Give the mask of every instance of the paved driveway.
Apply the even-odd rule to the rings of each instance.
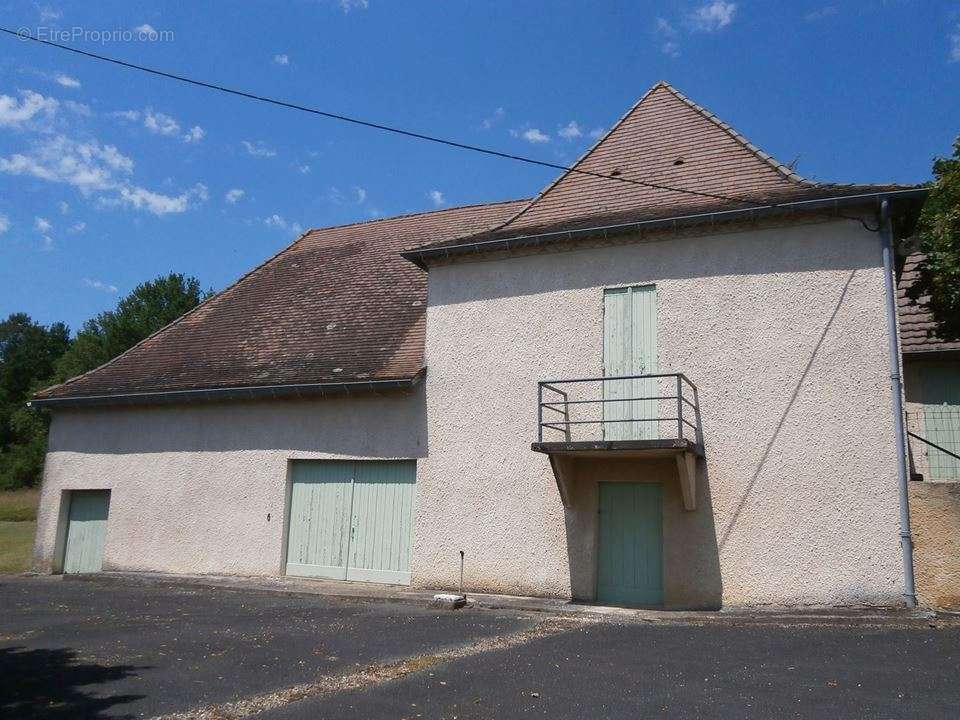
[[[85,583],[41,578],[0,580],[0,715],[21,718],[113,718],[170,715],[180,718],[449,718],[734,718],[955,718],[960,716],[960,627],[919,625],[878,627],[716,623],[671,625],[556,618],[550,615],[468,610],[441,612],[404,605],[348,602],[322,597],[293,597],[264,593]]]

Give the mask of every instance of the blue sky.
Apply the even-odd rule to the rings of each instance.
[[[960,3],[897,0],[882,2],[615,2],[296,0],[284,3],[0,2],[1,25],[50,37],[58,30],[76,47],[320,108],[559,163],[571,163],[651,85],[662,78],[727,121],[766,151],[815,179],[856,182],[923,182],[935,154],[947,154],[960,128]],[[301,229],[463,204],[528,196],[552,179],[556,173],[382,134],[174,83],[2,36],[0,58],[0,316],[24,310],[41,322],[66,321],[73,329],[145,280],[173,270],[196,276],[205,287],[220,289],[291,241]]]

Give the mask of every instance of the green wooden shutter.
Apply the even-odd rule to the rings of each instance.
[[[651,285],[604,290],[604,375],[612,377],[656,373],[657,347],[656,288]],[[618,421],[658,417],[658,400],[625,400],[621,402],[604,402],[604,419]],[[605,399],[649,397],[658,395],[658,382],[654,379],[609,381],[603,382]],[[604,439],[611,440],[654,439],[659,437],[658,422],[612,422],[604,425]]]
[[[70,491],[67,531],[64,554],[63,573],[82,573],[97,572],[101,570],[109,507],[110,491],[106,490]]]
[[[599,545],[597,595],[599,601],[638,605],[660,605],[663,601],[662,564],[662,486],[652,483],[600,483]]]
[[[924,436],[932,442],[960,455],[960,366],[953,364],[921,365],[920,373],[924,407]],[[934,448],[926,446],[930,480],[960,479],[960,461]]]

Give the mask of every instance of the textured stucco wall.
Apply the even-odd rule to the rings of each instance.
[[[430,270],[427,334],[427,406],[431,453],[420,466],[413,569],[414,585],[454,585],[459,548],[466,551],[466,583],[472,589],[561,596],[592,594],[589,571],[596,490],[577,487],[577,506],[563,510],[546,456],[530,451],[535,432],[537,380],[602,375],[602,288],[655,282],[658,290],[659,369],[683,371],[699,386],[708,458],[699,470],[699,507],[689,519],[696,532],[670,532],[667,564],[677,567],[684,556],[709,576],[696,586],[694,569],[667,578],[667,599],[682,604],[708,604],[718,594],[725,604],[796,604],[897,603],[902,588],[898,540],[895,449],[891,418],[879,239],[854,222],[843,221],[445,265]],[[648,479],[653,471],[637,472],[635,479]]]
[[[423,386],[410,395],[273,402],[260,402],[98,410],[59,411],[54,413],[40,502],[34,560],[38,571],[54,569],[60,499],[64,490],[106,488],[112,491],[104,554],[105,568],[175,572],[278,575],[282,569],[288,460],[297,459],[344,458],[422,458],[427,451]]]
[[[915,543],[914,558],[917,593],[921,602],[940,607],[960,607],[960,482],[913,482],[909,487],[911,518],[911,527]]]

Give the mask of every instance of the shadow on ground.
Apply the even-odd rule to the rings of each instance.
[[[0,648],[0,718],[48,718],[52,719],[99,718],[108,717],[103,713],[111,707],[140,699],[143,695],[121,694],[98,694],[97,689],[100,685],[135,675],[143,668],[130,665],[105,665],[85,660],[74,650],[66,648],[50,649],[27,649],[17,646]],[[134,717],[130,715],[109,714],[112,719]]]

